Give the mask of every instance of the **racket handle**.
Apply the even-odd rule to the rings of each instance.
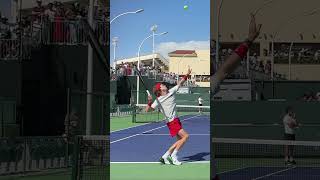
[[[146,90],[149,97],[150,96],[151,96],[150,92],[148,91],[150,90]]]

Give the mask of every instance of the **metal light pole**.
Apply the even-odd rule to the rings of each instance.
[[[87,92],[86,97],[87,101],[86,106],[86,135],[91,135],[92,131],[91,129],[92,125],[92,101],[93,83],[93,50],[89,42],[88,45],[88,58],[87,77]],[[89,8],[88,13],[88,22],[92,29],[93,27],[93,14],[94,0],[90,0]]]
[[[248,50],[247,53],[247,61],[246,59],[247,63],[246,70],[247,78],[249,78],[250,74],[250,50]]]
[[[145,41],[153,36],[159,36],[167,34],[169,32],[162,32],[164,33],[154,34],[150,35],[143,40],[139,46],[138,51],[138,63],[137,68],[139,72],[140,70],[140,52],[141,48]],[[137,76],[137,101],[136,101],[138,105],[139,103],[139,97],[140,85],[140,81],[138,75]]]
[[[293,40],[290,45],[289,52],[289,68],[288,66],[289,70],[289,80],[291,80],[291,53],[293,45]]]
[[[155,47],[154,49],[155,45],[155,40],[154,36],[155,38],[155,33],[157,30],[157,25],[156,24],[152,26],[150,30],[152,31],[153,45],[152,49],[153,47],[152,51],[153,55],[153,60],[152,65],[154,68],[155,64],[154,66],[155,60],[155,56],[154,58],[155,49],[154,51]]]
[[[113,61],[114,67],[113,67],[115,70],[116,66],[116,51],[117,43],[119,39],[118,37],[114,37],[112,40],[113,50],[113,54],[114,56]]]
[[[218,9],[218,11],[216,17],[216,33],[217,31],[216,38],[216,57],[215,59],[216,63],[216,67],[215,65],[216,70],[218,69],[219,57],[219,46],[220,34],[219,30],[220,26],[219,28],[220,21],[221,11],[223,3],[224,0],[221,0],[219,5],[217,9]]]
[[[113,18],[110,22],[110,24],[116,19],[124,15],[131,14],[136,14],[144,11],[144,9],[139,9],[135,11],[131,11],[120,14]]]

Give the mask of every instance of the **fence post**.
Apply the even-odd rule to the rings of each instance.
[[[23,173],[26,173],[26,169],[27,159],[26,155],[27,157],[27,138],[24,138],[24,148],[23,163]]]
[[[81,139],[80,136],[77,136],[73,138],[74,144],[74,146],[72,156],[73,160],[72,171],[72,180],[77,180],[79,179],[79,175],[80,171],[79,172],[80,165],[79,161],[80,151],[80,146],[81,142],[80,144]]]

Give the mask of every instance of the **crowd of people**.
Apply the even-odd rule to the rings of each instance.
[[[41,37],[41,42],[58,43],[86,43],[85,33],[84,30],[79,22],[80,19],[87,17],[88,13],[88,5],[82,6],[80,3],[76,2],[71,5],[57,1],[50,3],[46,6],[43,6],[41,0],[37,0],[37,6],[33,8],[31,17],[32,21],[32,29],[33,37]],[[98,34],[98,37],[106,42],[107,35],[106,28],[108,21],[107,11],[103,7],[95,6],[94,11],[95,29]],[[104,29],[104,31],[101,30]]]
[[[301,64],[310,63],[320,63],[320,49],[318,48],[298,47],[293,47],[291,53],[291,59],[292,63],[297,63]],[[288,63],[289,55],[289,45],[282,45],[281,47],[276,49],[274,52],[275,63]]]
[[[59,1],[43,5],[42,0],[36,0],[36,3],[31,12],[28,10],[21,10],[21,20],[19,15],[15,22],[9,22],[7,17],[5,17],[0,11],[0,58],[12,56],[13,49],[17,49],[17,46],[20,46],[20,42],[23,44],[29,44],[37,45],[42,43],[47,44],[54,44],[58,43],[69,44],[74,44],[87,43],[84,29],[79,21],[82,18],[86,18],[88,13],[88,5],[83,5],[77,2],[72,4],[68,3],[63,3]],[[97,36],[102,44],[106,44],[108,36],[107,27],[109,23],[109,19],[106,8],[96,5],[94,11],[94,25]]]
[[[177,82],[178,77],[179,79],[179,75],[174,73],[172,73],[160,72],[158,75],[160,79],[161,80],[168,83],[172,84],[176,84]]]
[[[195,81],[198,82],[210,82],[210,76],[197,76],[196,78],[195,76]]]
[[[272,67],[271,61],[263,62],[264,61],[259,61],[257,56],[255,53],[254,55],[249,57],[249,65],[250,69],[264,74],[270,76],[272,71]],[[275,72],[274,75],[274,77],[282,79],[284,79],[287,77],[283,74],[280,74]]]
[[[139,71],[142,76],[147,76],[152,79],[154,79],[157,81],[166,82],[172,84],[176,84],[178,79],[181,78],[178,74],[171,72],[165,72],[161,69],[164,69],[160,67],[153,68],[152,66],[147,65],[143,65],[141,66],[140,67],[140,71]],[[122,63],[116,66],[116,68],[110,67],[110,80],[113,81],[117,81],[119,77],[126,76],[136,76],[136,71],[135,73],[136,66],[135,64],[126,62],[128,63]],[[194,76],[193,78],[189,79],[187,83],[184,85],[192,86],[196,86],[196,82],[210,82],[210,76]]]

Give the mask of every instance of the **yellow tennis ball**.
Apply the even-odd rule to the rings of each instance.
[[[188,5],[184,5],[184,10],[187,10],[188,9]]]

